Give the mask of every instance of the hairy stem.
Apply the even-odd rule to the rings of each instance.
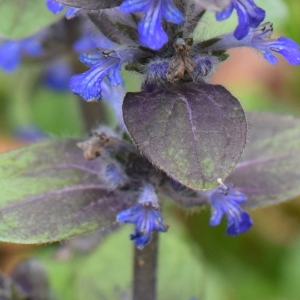
[[[142,250],[140,250],[135,247],[134,254],[134,268],[133,291],[133,300],[156,300],[156,285],[158,248],[158,234],[156,231],[152,233],[152,239],[150,243]]]

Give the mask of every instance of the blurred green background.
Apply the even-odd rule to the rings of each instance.
[[[300,198],[282,204],[250,211],[254,221],[254,227],[248,232],[237,237],[226,237],[226,221],[220,226],[212,228],[208,224],[210,213],[208,209],[188,212],[169,204],[165,206],[166,214],[165,219],[170,225],[169,233],[161,235],[159,266],[159,300],[171,299],[180,300],[195,297],[200,300],[296,300],[300,298]],[[8,273],[17,261],[25,257],[36,255],[45,263],[54,290],[53,295],[59,299],[126,299],[130,288],[132,257],[132,244],[127,237],[132,227],[127,225],[118,232],[103,240],[95,251],[88,255],[68,251],[57,259],[57,251],[60,245],[34,246],[25,246],[5,244],[0,245],[0,267]],[[27,64],[11,74],[0,72],[0,152],[24,145],[24,141],[16,139],[13,134],[15,127],[34,124],[47,133],[57,136],[82,136],[86,129],[111,120],[104,114],[107,110],[103,104],[85,104],[70,92],[60,93],[52,91],[42,86],[39,81],[39,66],[35,64]],[[232,94],[240,100],[245,110],[260,110],[300,116],[300,68],[291,66],[281,58],[276,66],[269,65],[255,50],[241,48],[230,51],[230,58],[219,66],[211,82],[224,85]],[[275,29],[274,36],[285,35],[300,43],[299,19],[300,1],[261,0],[256,3],[267,10],[267,21],[273,21]],[[232,29],[236,23],[235,17],[217,26],[211,32],[207,29],[215,25],[212,17],[206,17],[204,27],[199,26],[198,35],[207,36]],[[96,112],[92,121],[86,118],[91,115],[91,111]]]

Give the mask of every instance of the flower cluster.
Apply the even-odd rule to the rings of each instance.
[[[283,37],[272,39],[273,28],[271,22],[263,23],[266,14],[264,10],[256,5],[253,0],[237,0],[225,1],[215,13],[218,21],[227,20],[235,9],[238,16],[238,24],[233,32],[218,37],[210,43],[201,42],[197,44],[191,38],[194,28],[185,24],[188,20],[187,7],[179,1],[165,0],[123,0],[118,9],[118,16],[125,15],[116,21],[111,12],[101,11],[101,15],[107,22],[109,30],[105,28],[102,22],[97,23],[97,18],[92,19],[101,31],[95,40],[86,35],[77,42],[76,47],[78,52],[88,52],[79,55],[79,60],[90,69],[74,76],[70,79],[70,87],[73,92],[88,101],[97,101],[103,98],[110,98],[112,103],[118,98],[119,119],[123,119],[121,107],[123,95],[115,95],[114,88],[123,87],[122,68],[136,71],[144,76],[144,84],[156,86],[169,86],[177,82],[182,83],[188,81],[200,82],[206,80],[213,71],[217,63],[221,62],[228,49],[243,46],[250,47],[259,51],[269,63],[275,64],[277,59],[274,53],[279,53],[292,65],[300,65],[300,52],[298,44],[290,39]],[[218,187],[209,191],[198,191],[194,193],[189,189],[185,187],[176,190],[177,195],[183,194],[181,205],[186,206],[187,199],[191,199],[197,203],[210,205],[212,212],[210,222],[211,226],[219,225],[224,215],[228,220],[227,234],[233,236],[246,232],[253,224],[251,217],[242,207],[248,197],[230,184],[224,184],[220,181]],[[117,221],[121,223],[130,223],[136,226],[130,238],[140,250],[151,241],[152,231],[166,232],[168,227],[164,221],[161,212],[156,191],[153,185],[149,183],[144,183],[137,198],[137,203],[130,208],[117,213]],[[124,169],[117,163],[113,162],[106,165],[102,174],[108,190],[119,190],[124,188],[128,182],[128,177]],[[57,1],[47,1],[49,9],[56,13],[65,7]],[[190,1],[184,2],[197,3],[202,3],[202,9],[211,9],[210,1]],[[67,17],[74,16],[81,8],[68,8]],[[83,45],[89,45],[90,49],[84,50]],[[198,18],[193,20],[196,24],[200,19],[200,13]]]

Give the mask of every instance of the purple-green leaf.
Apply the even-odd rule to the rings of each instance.
[[[300,195],[300,119],[290,116],[286,116],[269,113],[248,113],[249,133],[248,142],[241,160],[237,165],[234,172],[226,181],[233,182],[237,188],[247,195],[248,199],[244,206],[247,208],[270,205],[294,198]]]
[[[85,9],[90,10],[97,10],[101,9],[110,8],[117,6],[119,6],[122,2],[122,0],[55,0],[58,2],[72,7],[76,7]]]
[[[127,93],[123,106],[124,121],[132,138],[139,149],[155,166],[164,171],[170,176],[184,185],[196,190],[213,188],[218,185],[217,178],[226,178],[239,160],[245,145],[247,129],[246,119],[240,103],[222,86],[203,83],[186,83],[177,85],[167,89],[155,88],[136,93]]]
[[[133,200],[126,192],[116,191],[107,191],[104,185],[99,179],[98,174],[103,161],[102,156],[92,161],[85,160],[82,151],[75,144],[80,140],[74,139],[54,139],[8,152],[0,156],[0,241],[23,243],[41,243],[59,240],[109,227],[115,223],[115,216],[121,210],[126,209]]]

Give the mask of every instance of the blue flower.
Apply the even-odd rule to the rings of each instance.
[[[284,37],[280,37],[277,39],[271,39],[273,28],[272,23],[268,22],[268,23],[263,24],[258,28],[254,30],[249,33],[249,39],[248,37],[249,42],[248,46],[251,46],[256,49],[263,53],[265,59],[270,63],[274,65],[279,61],[272,52],[276,52],[282,55],[290,64],[295,65],[300,65],[300,46],[296,42],[291,39]]]
[[[52,12],[55,14],[57,14],[63,10],[65,6],[64,4],[59,3],[54,0],[47,0],[46,3],[47,8]]]
[[[148,47],[154,50],[158,50],[168,41],[168,37],[162,26],[162,17],[168,21],[177,24],[182,24],[184,21],[183,13],[178,10],[171,0],[126,0],[121,4],[120,8],[122,12],[127,13],[142,12],[144,13],[143,17],[138,25],[138,29],[140,41],[141,45]]]
[[[227,234],[231,236],[237,235],[242,233],[246,231],[251,227],[253,223],[250,215],[246,212],[241,209],[240,204],[244,203],[247,199],[246,196],[235,189],[231,187],[226,187],[223,183],[219,187],[213,190],[205,193],[209,196],[209,201],[211,205],[212,209],[212,215],[210,221],[210,225],[213,226],[219,225],[224,214],[226,215],[228,221]]]
[[[277,39],[271,39],[272,34],[273,30],[273,26],[271,22],[267,22],[255,29],[250,29],[250,30],[246,37],[240,40],[236,40],[232,33],[230,33],[220,36],[220,41],[211,46],[206,49],[210,51],[221,50],[225,50],[236,47],[244,47],[242,46],[250,47],[256,49],[263,54],[265,59],[270,63],[274,65],[279,61],[273,53],[274,51],[282,55],[290,64],[295,65],[300,65],[300,46],[296,42],[291,39],[284,37],[280,37]]]
[[[236,39],[243,39],[249,32],[250,28],[254,28],[258,27],[260,23],[264,20],[265,16],[265,11],[256,5],[253,0],[232,0],[228,7],[221,11],[216,13],[216,18],[219,22],[228,18],[229,18],[233,11],[233,9],[236,9],[238,17],[238,25],[234,31],[234,35]]]
[[[52,0],[47,0],[46,3],[47,8],[52,12],[55,14],[57,14],[61,12],[65,7],[65,5],[57,2],[58,1]],[[66,14],[66,18],[69,19],[73,18],[74,17],[83,9],[80,8],[71,7],[67,10]]]
[[[102,52],[97,52],[90,54],[81,54],[79,57],[80,61],[90,67],[90,70],[83,73],[72,76],[70,83],[70,87],[72,91],[76,94],[81,96],[87,101],[93,101],[102,99],[101,90],[101,83],[106,76],[108,80],[112,85],[117,85],[122,83],[122,78],[120,73],[121,69],[122,61],[117,55],[115,51],[112,51],[108,53]]]
[[[164,222],[160,212],[157,197],[155,193],[154,189],[152,185],[148,184],[144,186],[139,198],[139,203],[135,206],[127,210],[120,212],[117,216],[117,222],[132,223],[136,225],[134,233],[130,234],[130,239],[135,241],[137,248],[141,249],[150,242],[152,233],[155,230],[161,232],[167,232],[168,226]]]
[[[69,91],[69,81],[73,73],[72,67],[68,61],[64,59],[56,59],[58,60],[51,61],[47,66],[44,72],[44,82],[45,84],[48,88],[58,92],[64,92]]]
[[[70,7],[67,11],[65,15],[68,20],[74,18],[82,9],[80,8]]]
[[[0,68],[1,68],[8,72],[14,71],[18,67],[21,62],[22,55],[34,56],[32,57],[37,56],[41,54],[43,50],[38,37],[30,37],[25,39],[13,41],[4,41],[0,46]]]

